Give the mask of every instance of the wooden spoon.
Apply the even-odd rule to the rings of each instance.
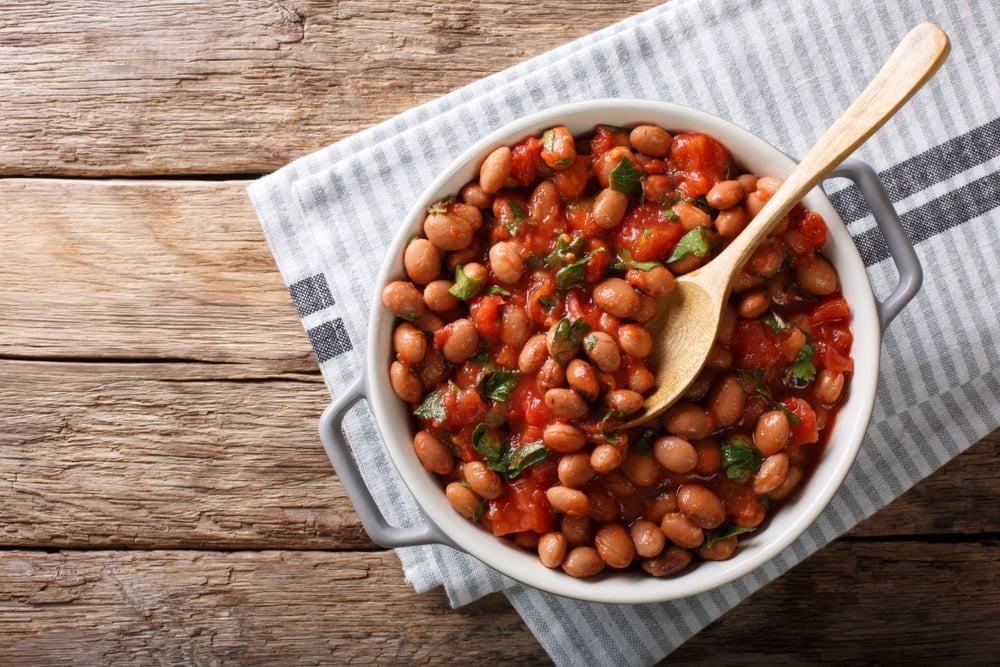
[[[697,377],[715,340],[734,277],[759,244],[798,201],[889,119],[936,71],[945,59],[950,49],[948,37],[938,26],[924,22],[912,29],[903,39],[865,90],[822,136],[741,234],[707,265],[679,278],[674,291],[658,316],[646,324],[657,343],[650,358],[656,377],[656,391],[646,398],[643,411],[621,426],[626,428],[641,424],[661,414],[680,398]]]

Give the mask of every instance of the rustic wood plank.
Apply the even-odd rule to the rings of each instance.
[[[0,545],[49,547],[280,548],[333,549],[372,547],[319,444],[314,425],[329,396],[317,375],[247,373],[236,376],[229,367],[212,364],[154,364],[0,361],[0,477],[11,488],[0,508]],[[1000,531],[1000,516],[996,513],[1000,459],[996,455],[999,432],[981,442],[858,529],[854,535],[969,534]]]
[[[516,0],[492,0],[474,3],[430,3],[414,0],[380,3],[352,0],[330,3],[323,0],[158,0],[140,3],[115,3],[74,0],[57,3],[6,3],[0,15],[0,175],[154,175],[171,173],[222,174],[266,172],[405,110],[660,3],[656,0],[625,3],[582,0],[571,3],[523,3]]]
[[[274,371],[314,370],[317,364],[244,191],[246,182],[140,181],[95,182],[39,179],[0,179],[0,304],[0,356],[84,358],[161,358],[224,362]]]
[[[11,550],[0,561],[0,651],[6,664],[87,663],[299,663],[453,664],[459,653],[464,663],[536,664],[546,660],[543,651],[502,597],[495,595],[458,610],[449,610],[440,590],[417,596],[402,579],[396,559],[389,553],[128,551],[44,552]],[[795,664],[825,662],[899,664],[984,664],[996,657],[993,637],[1000,629],[1000,598],[982,593],[1000,587],[997,543],[926,544],[906,542],[837,542],[764,589],[677,651],[668,664]]]

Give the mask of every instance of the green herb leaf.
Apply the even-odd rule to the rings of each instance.
[[[415,319],[415,314],[411,313],[402,313],[397,315],[399,318],[412,323]]]
[[[547,457],[549,451],[540,440],[529,443],[521,444],[520,447],[508,449],[501,463],[504,467],[502,471],[505,478],[509,480],[517,477],[530,466],[544,461]]]
[[[557,285],[559,289],[568,289],[582,283],[586,276],[586,266],[590,259],[590,253],[584,255],[579,260],[563,267],[556,273]]]
[[[542,297],[539,299],[539,303],[545,310],[549,311],[553,309],[555,305],[552,299],[548,297]]]
[[[673,262],[684,258],[691,254],[702,256],[706,255],[711,249],[711,243],[707,234],[708,230],[706,227],[698,226],[684,234],[675,247],[667,262]]]
[[[544,150],[551,153],[555,150],[555,144],[554,146],[555,136],[553,129],[549,129],[544,131],[541,137],[541,142]]]
[[[814,345],[809,344],[805,344],[801,347],[797,357],[791,368],[792,377],[797,385],[801,386],[816,379],[816,368],[813,361],[813,356],[816,349]]]
[[[660,431],[654,427],[644,429],[634,447],[634,451],[642,455],[652,455],[652,443]]]
[[[787,327],[787,323],[778,315],[774,311],[769,311],[759,318],[773,333],[782,333]]]
[[[614,190],[626,193],[632,193],[638,190],[640,186],[640,178],[642,174],[627,157],[623,157],[616,167],[609,173],[609,187]]]
[[[567,235],[561,235],[557,240],[556,249],[547,255],[544,259],[544,266],[551,268],[565,265],[569,259],[568,255],[572,254],[575,257],[582,250],[586,240],[583,235],[576,236],[567,240]]]
[[[627,265],[628,267],[643,271],[649,271],[658,266],[660,266],[659,262],[651,261],[644,262],[629,262]]]
[[[413,414],[418,417],[436,422],[443,422],[446,418],[446,413],[443,401],[443,394],[442,390],[438,389],[427,394]]]
[[[667,208],[663,210],[663,215],[669,220],[673,222],[679,221],[680,217],[673,210],[673,208]]]
[[[685,202],[686,201],[693,204],[704,211],[710,215],[715,211],[708,203],[705,195],[701,195],[694,198],[685,198]]]
[[[752,373],[744,371],[740,374],[739,379],[740,384],[746,393],[756,393],[761,396],[775,409],[780,410],[785,413],[791,425],[798,425],[802,420],[784,405],[776,400],[764,382],[763,373],[762,369],[755,369]],[[749,386],[746,381],[748,377],[752,380]]]
[[[451,288],[449,288],[449,293],[461,300],[467,301],[478,295],[485,283],[486,276],[476,279],[469,278],[463,271],[462,265],[457,265],[455,271],[455,281]]]
[[[484,418],[484,423],[488,426],[496,428],[504,424],[505,423],[505,419],[503,415],[497,412],[489,411]]]
[[[447,208],[443,204],[443,202],[433,204],[427,208],[427,213],[432,214],[443,214],[447,212]]]
[[[519,372],[514,370],[498,370],[490,373],[486,376],[482,383],[483,391],[481,392],[485,397],[498,402],[504,402],[510,399],[511,394],[519,378]]]
[[[761,454],[745,440],[739,439],[732,439],[722,446],[722,465],[729,479],[740,479],[748,472],[755,472],[760,468],[762,461]]]
[[[480,423],[475,428],[472,434],[472,443],[474,448],[485,457],[489,463],[499,463],[503,453],[503,444],[485,423]]]
[[[554,163],[554,166],[569,166],[574,162],[574,158],[567,157],[559,160]]]
[[[616,435],[607,433],[609,428],[613,431],[617,431],[615,423],[621,421],[626,416],[625,413],[617,410],[609,410],[602,418],[599,424],[599,430],[601,435],[611,444],[617,444],[619,439]]]
[[[738,535],[753,532],[756,527],[742,527],[729,524],[723,524],[717,528],[705,531],[705,539],[701,548],[710,548],[717,542]]]
[[[480,499],[469,520],[474,523],[479,523],[486,509],[486,503],[485,499]]]
[[[515,236],[526,219],[528,214],[518,201],[511,199],[508,202],[508,207],[514,219],[506,221],[506,225],[511,235]]]
[[[509,296],[510,292],[505,289],[501,287],[496,285],[491,285],[485,294],[492,295],[496,295]]]
[[[470,360],[479,365],[485,367],[491,366],[489,355],[489,343],[484,339],[479,339],[477,352],[470,357]]]
[[[567,318],[563,318],[557,323],[553,336],[553,341],[550,353],[560,365],[567,363],[580,345],[584,335],[592,328],[582,317],[571,321]]]

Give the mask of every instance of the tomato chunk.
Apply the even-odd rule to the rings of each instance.
[[[616,231],[616,245],[627,248],[635,261],[664,261],[670,254],[685,231],[680,223],[669,220],[664,214],[661,206],[653,204],[644,204],[634,208],[625,218]]]
[[[842,297],[836,297],[824,301],[814,308],[810,314],[810,322],[813,326],[832,320],[845,319],[851,317],[851,312],[846,300]]]
[[[735,326],[732,338],[731,347],[737,365],[743,368],[765,368],[781,361],[781,351],[778,343],[774,340],[766,326],[757,319],[740,319]]]
[[[814,358],[817,366],[824,368],[833,372],[853,372],[854,368],[853,359],[843,354],[832,345],[823,339],[816,342],[817,351]]]
[[[472,319],[481,337],[494,340],[500,338],[501,326],[500,310],[504,303],[503,298],[497,295],[478,296],[470,302],[469,308]]]
[[[511,177],[522,187],[528,187],[535,180],[537,173],[537,164],[542,152],[542,143],[537,137],[532,136],[515,145],[512,149]]]
[[[555,515],[550,506],[546,497],[544,488],[534,476],[523,476],[507,484],[502,495],[490,501],[486,516],[490,523],[494,535],[505,535],[518,532],[533,531],[541,534],[550,531],[555,521]]]
[[[731,155],[727,148],[711,136],[701,133],[685,133],[674,136],[672,144],[670,161],[678,172],[682,179],[677,190],[686,197],[697,197],[705,194],[717,183],[727,177],[731,160]]]
[[[816,415],[808,402],[803,399],[795,397],[791,397],[781,401],[801,422],[792,426],[788,444],[788,448],[818,442],[819,434]]]

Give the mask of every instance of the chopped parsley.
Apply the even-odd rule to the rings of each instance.
[[[612,264],[611,268],[622,271],[632,268],[643,271],[649,271],[658,266],[660,266],[660,262],[650,261],[640,262],[632,261],[631,252],[626,248],[620,248],[618,252],[618,261]]]
[[[553,300],[548,297],[539,297],[539,303],[545,310],[549,311],[553,309],[555,305]]]
[[[502,287],[496,285],[492,285],[486,292],[486,294],[491,295],[495,295],[510,296],[510,292]]]
[[[510,399],[511,394],[516,384],[519,377],[519,372],[514,370],[498,370],[492,372],[487,375],[482,382],[482,395],[492,400],[499,402],[504,402]]]
[[[609,187],[614,190],[626,193],[633,193],[639,189],[642,172],[637,169],[630,159],[623,157],[616,167],[609,173]]]
[[[469,277],[464,273],[462,265],[457,265],[455,271],[455,282],[449,289],[450,294],[463,301],[467,301],[478,295],[484,285],[486,280],[486,276],[474,279]]]
[[[498,463],[503,453],[503,444],[492,430],[485,423],[481,423],[475,427],[472,436],[472,444],[475,449],[486,458],[488,463]]]
[[[746,473],[756,472],[760,468],[762,461],[761,454],[744,439],[732,439],[722,446],[722,465],[726,472],[727,477],[734,480],[743,478]]]
[[[770,310],[759,318],[773,333],[782,333],[787,327],[787,323],[776,313]]]
[[[556,148],[555,143],[555,133],[552,128],[544,131],[541,137],[541,142],[544,150],[550,153],[555,152]]]
[[[591,327],[582,317],[571,321],[564,317],[555,325],[550,352],[554,359],[561,364],[567,363],[572,357],[581,343],[585,334],[590,331]]]
[[[413,414],[420,418],[436,422],[443,422],[446,418],[446,413],[443,401],[443,391],[439,389],[427,394]]]
[[[486,503],[485,499],[480,499],[469,520],[474,523],[479,523],[482,517],[485,512],[486,507]]]
[[[545,267],[550,268],[566,264],[570,259],[569,255],[577,256],[587,241],[583,235],[579,235],[571,238],[568,235],[564,234],[557,239],[556,249],[545,257],[543,262]]]
[[[761,396],[775,409],[780,410],[785,413],[791,425],[801,424],[802,420],[786,406],[776,400],[764,382],[763,371],[760,369],[755,369],[752,373],[744,370],[739,376],[739,383],[746,393],[756,393]],[[746,384],[749,377],[750,385]]]
[[[427,213],[432,214],[443,214],[447,212],[447,209],[442,201],[431,205],[427,209]]]
[[[512,236],[515,236],[527,218],[527,213],[518,201],[511,199],[508,202],[508,207],[512,215],[512,219],[508,220],[506,223],[507,228]]]
[[[609,410],[602,418],[599,424],[600,433],[606,441],[612,444],[618,444],[619,440],[618,436],[614,435],[613,432],[617,430],[615,423],[620,421],[626,416],[625,413],[617,410]],[[612,435],[607,432],[609,428],[612,430]]]
[[[643,430],[639,438],[634,447],[635,452],[641,455],[652,455],[652,442],[658,433],[658,429],[651,427]]]
[[[667,262],[673,262],[684,258],[691,254],[699,256],[705,256],[711,250],[712,244],[706,227],[698,226],[684,234],[678,242],[669,258]]]
[[[679,215],[674,212],[673,208],[665,208],[662,212],[665,217],[672,222],[676,222],[680,219]]]
[[[801,347],[798,355],[791,368],[791,376],[796,386],[802,386],[811,381],[815,380],[816,374],[816,367],[813,361],[813,356],[816,349],[814,345],[806,343]]]
[[[529,443],[525,443],[516,448],[507,449],[500,461],[499,467],[491,467],[502,474],[508,480],[516,478],[526,469],[532,465],[543,462],[548,456],[549,451],[540,440]]]
[[[729,524],[723,524],[717,528],[705,531],[705,539],[701,548],[711,548],[717,542],[742,534],[753,532],[756,527],[742,527]]]
[[[583,282],[586,276],[586,267],[591,257],[589,253],[583,255],[580,259],[559,269],[556,274],[557,285],[559,289],[568,289],[577,285]]]

